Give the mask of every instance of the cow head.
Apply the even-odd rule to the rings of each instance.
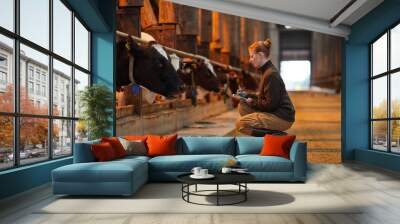
[[[169,60],[168,56],[162,47],[154,42],[144,46],[139,45],[130,38],[128,38],[117,42],[117,88],[120,88],[121,86],[130,84],[132,80],[129,79],[129,58],[133,56],[133,74],[134,82],[147,88],[152,91],[167,97],[172,97],[183,89],[183,83],[178,76],[177,72],[174,68]]]
[[[219,82],[217,77],[213,70],[211,64],[208,64],[209,62],[202,60],[198,60],[184,59],[181,64],[179,72],[181,79],[188,85],[192,85],[192,74],[194,79],[195,84],[199,86],[208,91],[219,92],[220,88],[219,87]]]

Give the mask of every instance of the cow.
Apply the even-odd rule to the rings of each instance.
[[[195,60],[184,58],[181,63],[180,68],[178,71],[179,76],[186,85],[194,85],[199,86],[205,90],[209,91],[218,92],[220,91],[219,81],[215,73],[211,64],[206,60]]]
[[[122,87],[134,83],[145,87],[151,91],[162,95],[168,98],[173,98],[178,93],[182,91],[184,87],[184,83],[180,79],[176,70],[171,63],[168,56],[162,46],[154,42],[144,45],[140,45],[128,37],[122,39],[117,42],[117,73],[116,82],[117,90],[121,90]]]

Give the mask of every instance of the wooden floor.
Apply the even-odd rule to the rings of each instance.
[[[5,201],[0,202],[0,223],[5,223],[9,224],[14,223],[42,224],[59,223],[88,223],[126,224],[130,223],[147,224],[167,223],[174,224],[184,223],[215,224],[226,223],[230,224],[281,223],[302,223],[306,224],[321,223],[362,223],[396,224],[400,223],[400,174],[388,172],[380,169],[369,167],[361,164],[350,163],[346,164],[314,164],[310,165],[308,175],[309,173],[308,182],[316,183],[323,186],[330,191],[347,201],[365,204],[360,213],[352,214],[232,214],[122,214],[38,214],[33,212],[39,207],[54,199],[48,185]],[[314,203],[322,203],[317,200]]]

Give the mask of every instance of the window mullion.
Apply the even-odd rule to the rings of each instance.
[[[14,61],[13,65],[14,77],[14,112],[18,114],[20,111],[20,107],[19,103],[20,99],[20,46],[19,39],[15,37],[14,42]],[[20,147],[20,118],[15,116],[14,117],[14,127],[13,131],[14,131],[13,137],[14,143],[14,166],[20,166],[20,155],[19,151]],[[20,4],[20,0],[14,0],[14,29],[17,35],[19,35],[20,28],[19,12]]]
[[[75,118],[75,23],[74,19],[75,17],[75,13],[76,12],[72,11],[71,20],[72,25],[72,29],[71,36],[72,34],[71,43],[71,53],[73,66],[71,68],[71,89],[72,93],[71,97],[72,102],[71,109],[71,117]],[[71,145],[72,155],[74,154],[75,136],[75,131],[76,121],[72,121],[71,140]]]
[[[390,72],[387,76],[387,91],[388,89],[387,96],[387,108],[388,112],[387,113],[388,118],[389,118],[393,117],[391,115],[391,75]],[[387,71],[391,70],[390,69],[390,29],[387,33]],[[389,120],[388,119],[387,128],[387,133],[388,147],[387,151],[390,152],[391,152],[391,122],[393,121]]]
[[[50,118],[48,121],[48,145],[49,159],[53,159],[53,124],[53,120],[51,117],[53,114],[53,96],[52,92],[53,88],[53,59],[52,55],[49,55],[49,63],[48,80],[49,86],[48,84],[48,89],[49,107],[48,111]],[[53,0],[49,0],[49,48],[50,52],[53,52]]]

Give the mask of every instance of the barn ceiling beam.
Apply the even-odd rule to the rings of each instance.
[[[219,12],[257,20],[267,22],[289,26],[313,31],[346,38],[350,33],[350,27],[346,25],[341,25],[331,26],[331,22],[320,19],[303,16],[290,13],[267,8],[258,7],[251,5],[223,0],[171,0],[172,2],[190,6]]]

